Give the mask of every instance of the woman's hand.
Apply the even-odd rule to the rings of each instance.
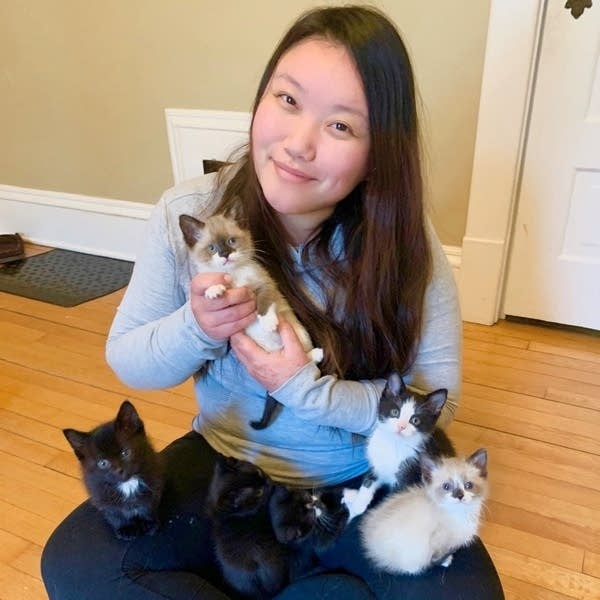
[[[310,361],[291,325],[280,318],[278,330],[281,337],[283,346],[281,350],[269,353],[264,350],[244,333],[237,333],[231,337],[230,343],[238,358],[253,378],[266,388],[268,392],[272,392],[281,386],[301,368]]]
[[[192,311],[200,327],[207,335],[216,340],[226,340],[232,335],[243,330],[257,318],[255,294],[247,287],[229,288],[231,281],[230,275],[222,273],[201,273],[192,278],[190,298]],[[208,288],[216,285],[222,285],[227,288],[221,296],[211,299],[205,297],[205,293]]]

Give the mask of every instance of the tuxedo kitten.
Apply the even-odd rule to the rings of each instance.
[[[423,455],[421,462],[423,477],[422,485],[410,487],[405,491],[393,494],[366,514],[360,526],[362,543],[369,559],[381,569],[393,573],[418,574],[437,564],[446,567],[450,565],[454,551],[471,543],[478,532],[481,510],[487,494],[487,454],[485,449],[479,449],[468,458],[446,457],[436,460]]]
[[[207,509],[212,521],[216,555],[225,580],[237,593],[249,598],[271,598],[288,583],[288,551],[276,538],[273,532],[269,510],[269,503],[274,483],[260,468],[246,461],[223,457],[217,461],[209,489]]]
[[[158,509],[164,484],[163,470],[159,455],[155,452],[146,435],[143,423],[133,405],[128,401],[123,401],[115,420],[100,425],[88,433],[64,428],[63,433],[80,461],[85,485],[90,495],[90,501],[101,513],[114,530],[117,537],[128,540],[144,534],[153,534],[159,526]]]
[[[376,491],[384,485],[398,491],[421,480],[420,457],[425,454],[434,457],[445,455],[453,456],[455,451],[447,435],[436,424],[447,399],[447,389],[440,389],[425,395],[408,390],[399,374],[393,372],[389,377],[380,399],[377,425],[367,442],[367,455],[371,468],[358,490],[346,489],[344,493],[344,501],[349,511],[349,520],[363,513],[372,501]]]
[[[180,215],[179,222],[185,241],[189,249],[190,257],[198,272],[227,272],[232,278],[232,287],[247,287],[255,292],[258,316],[255,322],[246,328],[246,332],[256,343],[270,353],[282,349],[281,338],[278,331],[278,315],[282,316],[293,328],[310,360],[320,362],[324,356],[321,348],[314,348],[308,333],[298,320],[288,303],[280,292],[275,282],[264,267],[256,260],[254,243],[249,231],[241,228],[233,218],[217,213],[203,222],[189,215]],[[268,394],[267,402],[261,418],[250,423],[254,429],[263,429],[271,423],[281,405]],[[205,297],[213,299],[225,294],[226,288],[223,284],[210,286],[205,293]]]
[[[281,485],[276,485],[270,500],[270,516],[275,535],[279,542],[287,546],[289,553],[289,572],[291,581],[301,576],[318,564],[317,555],[335,542],[343,531],[348,519],[348,511],[341,502],[341,495],[334,492],[326,491],[312,493],[306,490],[294,489]]]

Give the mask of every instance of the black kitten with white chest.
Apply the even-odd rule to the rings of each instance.
[[[163,470],[159,455],[155,452],[146,435],[143,423],[133,405],[128,401],[123,401],[115,420],[103,424],[88,432],[83,432],[72,429],[63,429],[64,434],[80,462],[85,485],[90,495],[90,500],[112,527],[118,538],[128,540],[144,534],[153,534],[159,526],[158,509],[164,485]]]
[[[350,519],[363,513],[372,501],[377,490],[384,485],[396,491],[421,482],[421,473],[420,460],[423,455],[432,458],[455,455],[455,451],[451,442],[443,430],[436,426],[439,417],[447,399],[447,390],[442,388],[427,394],[420,394],[407,388],[399,374],[393,372],[388,379],[380,400],[377,425],[367,442],[367,455],[372,470],[366,475],[359,490],[345,489],[344,494],[344,501],[350,513]]]

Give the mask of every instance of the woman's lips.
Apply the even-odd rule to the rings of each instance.
[[[280,177],[288,181],[297,182],[305,182],[313,180],[314,178],[307,174],[301,171],[288,166],[273,159],[273,163]]]

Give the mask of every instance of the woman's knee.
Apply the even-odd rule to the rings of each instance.
[[[43,550],[41,561],[41,573],[50,600],[72,600],[84,598],[101,597],[99,587],[103,582],[120,577],[120,569],[126,546],[115,538],[110,528],[102,518],[100,514],[88,501],[76,508],[52,533]]]

